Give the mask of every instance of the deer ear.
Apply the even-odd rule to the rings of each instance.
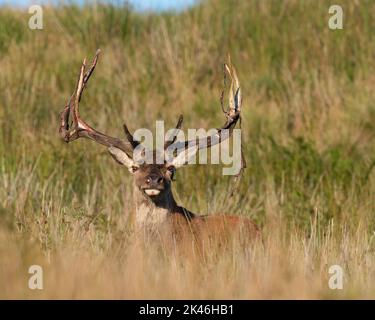
[[[178,168],[184,165],[188,164],[189,160],[194,156],[195,156],[198,150],[198,148],[196,145],[192,147],[189,147],[186,149],[180,152],[172,161],[172,165],[177,168]]]
[[[129,169],[129,171],[133,172],[133,168],[135,165],[134,161],[123,151],[118,148],[111,146],[112,147],[108,147],[108,150],[111,155],[119,164],[124,165]]]

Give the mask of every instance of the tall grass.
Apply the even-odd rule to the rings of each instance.
[[[374,100],[375,2],[335,1],[344,9],[344,29],[335,31],[328,28],[330,1],[212,1],[204,2],[180,14],[137,14],[128,8],[100,5],[45,7],[43,30],[28,30],[28,12],[0,8],[0,276],[1,298],[374,298],[375,268],[374,248],[375,214],[375,105]],[[82,58],[92,56],[99,46],[104,53],[81,104],[81,112],[90,124],[110,134],[121,136],[121,125],[125,120],[133,130],[140,127],[154,128],[156,119],[163,119],[172,127],[180,113],[185,114],[185,127],[217,128],[223,120],[219,103],[222,80],[221,65],[229,52],[238,71],[244,97],[242,128],[248,167],[232,197],[228,191],[234,186],[231,178],[223,177],[219,166],[189,166],[179,171],[173,190],[180,203],[195,212],[208,213],[223,212],[249,216],[261,226],[264,236],[264,246],[254,246],[251,256],[243,256],[237,251],[223,255],[215,264],[196,264],[150,250],[140,251],[132,242],[129,217],[133,212],[130,175],[110,159],[104,149],[87,140],[65,145],[58,136],[58,115],[72,92]],[[44,290],[36,292],[27,288],[28,266],[39,263],[44,269]],[[345,272],[344,290],[328,289],[328,267],[334,264],[342,266]]]

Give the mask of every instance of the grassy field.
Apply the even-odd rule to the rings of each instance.
[[[211,0],[180,14],[140,15],[125,7],[99,6],[44,8],[44,30],[31,30],[26,26],[30,15],[25,11],[0,8],[0,298],[38,299],[43,298],[281,298],[375,298],[375,18],[375,1],[334,1],[344,9],[344,30],[329,30],[328,23],[330,1],[227,1]],[[219,99],[222,87],[222,65],[228,52],[237,69],[244,96],[242,126],[247,167],[233,196],[228,191],[233,185],[233,178],[221,176],[221,166],[191,165],[179,171],[174,186],[175,196],[182,205],[201,214],[221,212],[250,216],[262,227],[265,246],[254,246],[251,255],[244,256],[236,251],[224,254],[215,261],[197,264],[155,251],[138,249],[133,243],[129,220],[132,209],[132,180],[126,169],[117,165],[103,148],[89,141],[79,141],[66,145],[58,136],[59,114],[72,92],[83,57],[91,58],[98,47],[104,53],[81,103],[81,112],[88,122],[108,134],[121,136],[123,120],[134,130],[141,127],[154,129],[156,119],[164,119],[171,128],[181,112],[185,115],[184,128],[211,128],[220,126],[223,121]],[[44,290],[28,289],[28,267],[33,264],[42,265],[44,272]],[[331,290],[328,286],[330,265],[340,265],[344,271],[344,290]]]

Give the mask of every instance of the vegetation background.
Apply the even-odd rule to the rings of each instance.
[[[97,5],[44,7],[44,30],[30,30],[27,26],[30,15],[24,10],[0,8],[0,298],[365,298],[375,298],[375,90],[375,1],[334,1],[344,9],[344,30],[329,30],[328,25],[330,1],[268,0],[237,1],[209,0],[180,13],[140,14],[125,6]],[[244,97],[242,126],[247,167],[235,195],[229,196],[234,180],[221,175],[222,166],[189,166],[179,171],[173,189],[179,202],[194,212],[205,213],[223,212],[250,216],[262,227],[265,245],[253,249],[249,257],[233,251],[198,266],[158,252],[143,252],[132,246],[128,218],[132,211],[131,176],[109,158],[105,149],[89,141],[78,141],[66,146],[58,135],[59,113],[73,91],[82,57],[92,58],[97,48],[103,49],[101,60],[81,103],[81,112],[90,124],[109,134],[121,136],[123,120],[134,130],[139,127],[154,128],[156,119],[164,119],[171,128],[181,112],[185,115],[185,128],[209,128],[221,126],[223,119],[219,99],[222,87],[222,65],[228,52],[238,72]],[[28,289],[28,267],[34,264],[42,265],[44,272],[44,290]],[[343,291],[328,288],[329,266],[341,265],[345,274]]]

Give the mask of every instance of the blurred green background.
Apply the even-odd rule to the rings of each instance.
[[[81,113],[88,122],[100,130],[115,136],[122,136],[122,123],[126,122],[133,130],[142,127],[153,129],[157,120],[164,119],[167,127],[172,127],[181,112],[185,115],[184,128],[218,128],[223,122],[219,99],[222,87],[222,64],[229,52],[237,69],[243,92],[243,113],[242,126],[246,158],[248,166],[234,195],[230,196],[228,190],[233,184],[232,178],[221,176],[221,166],[190,166],[178,172],[175,188],[179,202],[193,211],[202,213],[225,212],[248,215],[262,225],[274,216],[283,218],[292,226],[308,231],[312,217],[319,214],[319,223],[326,225],[333,219],[339,223],[344,221],[354,228],[362,220],[371,232],[375,226],[374,210],[375,176],[375,105],[374,101],[375,1],[335,1],[344,9],[344,30],[329,30],[328,25],[330,1],[232,1],[208,0],[179,13],[137,13],[125,6],[99,5],[44,7],[44,30],[30,30],[27,25],[30,15],[24,10],[0,8],[0,218],[11,228],[33,232],[34,222],[41,217],[60,216],[78,219],[96,213],[95,223],[105,231],[131,211],[131,179],[126,170],[112,161],[104,149],[90,141],[79,141],[66,145],[58,136],[59,114],[74,88],[79,67],[84,57],[91,58],[99,47],[102,51],[102,57],[81,103]],[[46,247],[58,240],[46,230]]]

